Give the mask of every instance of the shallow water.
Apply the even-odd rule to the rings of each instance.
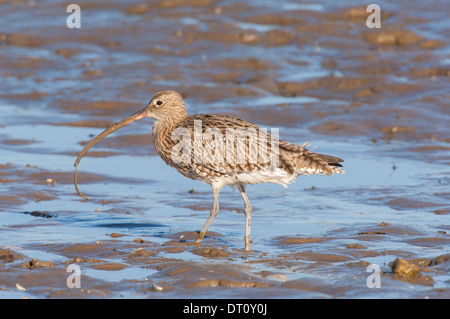
[[[448,85],[450,47],[445,34],[449,27],[445,1],[426,4],[416,1],[404,5],[381,2],[383,26],[379,31],[365,28],[366,11],[358,2],[349,1],[302,4],[272,1],[254,2],[198,0],[186,5],[182,1],[156,2],[151,6],[139,2],[82,4],[82,28],[74,31],[65,27],[65,5],[62,1],[1,3],[0,31],[0,249],[7,249],[17,255],[0,254],[0,298],[336,298],[450,298],[449,257],[431,266],[430,261],[449,254],[450,165]],[[74,162],[83,145],[109,125],[142,108],[156,91],[173,88],[183,94],[189,113],[217,112],[237,115],[266,128],[280,128],[280,137],[301,145],[308,140],[317,152],[343,157],[346,175],[301,177],[286,189],[278,185],[255,185],[247,188],[253,211],[251,235],[252,253],[243,252],[244,218],[240,192],[225,188],[220,195],[221,209],[201,247],[192,244],[209,213],[213,193],[207,184],[186,179],[156,156],[151,141],[151,120],[146,119],[122,129],[95,146],[79,164],[79,189],[91,199],[87,202],[76,194],[73,184]],[[420,265],[420,277],[396,276],[389,264],[399,257]],[[66,266],[73,262],[81,267],[82,289],[68,289]],[[366,282],[370,263],[381,266],[381,289],[368,289]],[[52,266],[27,267],[32,258],[52,262]],[[383,43],[372,35],[381,34],[389,42]],[[27,290],[17,290],[17,283]]]

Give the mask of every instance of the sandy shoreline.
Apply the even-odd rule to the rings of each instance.
[[[449,255],[449,108],[448,21],[445,1],[430,4],[414,1],[405,6],[381,2],[383,26],[378,30],[365,28],[366,8],[340,3],[302,5],[231,1],[200,0],[196,1],[158,1],[153,4],[112,2],[81,3],[83,17],[81,29],[67,29],[65,3],[56,0],[45,4],[25,1],[1,2],[0,43],[0,109],[4,115],[0,123],[0,298],[450,298]],[[185,97],[189,114],[213,112],[236,115],[261,126],[281,128],[279,136],[299,145],[309,140],[318,150],[344,158],[347,175],[328,178],[303,177],[286,190],[274,185],[249,187],[249,195],[255,210],[252,228],[253,252],[243,252],[243,211],[239,194],[228,190],[221,195],[221,211],[201,247],[192,244],[209,211],[212,199],[209,186],[187,180],[163,164],[153,151],[150,121],[130,126],[108,138],[87,154],[79,169],[79,182],[91,199],[88,203],[76,196],[73,186],[73,163],[84,144],[107,126],[141,109],[155,92],[164,89],[176,89]],[[67,288],[67,267],[73,263],[81,269],[81,288]],[[369,265],[379,265],[381,288],[368,288]]]

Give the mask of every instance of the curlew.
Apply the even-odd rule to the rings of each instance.
[[[277,135],[239,118],[221,114],[201,114],[188,116],[182,96],[174,91],[163,91],[155,94],[146,107],[105,130],[86,145],[74,163],[75,169],[74,183],[77,193],[84,198],[89,199],[79,191],[77,184],[77,170],[79,162],[90,148],[106,136],[126,125],[146,117],[155,119],[152,131],[154,147],[159,156],[169,165],[186,177],[204,182],[211,185],[213,193],[213,204],[208,218],[195,241],[196,244],[200,244],[213,220],[219,212],[219,194],[222,188],[227,185],[238,188],[244,202],[245,224],[245,250],[250,250],[250,228],[252,208],[246,193],[246,184],[275,183],[285,186],[293,181],[300,175],[318,174],[323,175],[331,175],[344,172],[341,163],[343,159],[306,150],[308,143],[297,145],[278,139]]]

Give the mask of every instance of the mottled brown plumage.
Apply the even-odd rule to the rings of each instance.
[[[188,178],[199,180],[212,185],[214,200],[210,215],[195,243],[200,243],[211,223],[219,211],[218,199],[220,190],[227,185],[235,186],[239,189],[244,200],[246,221],[245,232],[245,249],[250,250],[250,223],[252,210],[245,191],[245,185],[270,182],[286,185],[295,180],[299,175],[312,174],[331,175],[344,172],[340,164],[343,159],[306,150],[307,144],[295,145],[283,140],[254,124],[238,118],[221,114],[201,114],[188,116],[181,95],[174,91],[163,91],[156,94],[144,109],[115,124],[100,134],[89,143],[80,154],[75,163],[75,186],[78,193],[87,199],[77,188],[77,167],[80,160],[89,149],[104,137],[125,125],[145,117],[150,117],[156,120],[153,126],[153,140],[156,151],[164,161]]]

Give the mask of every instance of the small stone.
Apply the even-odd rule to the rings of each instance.
[[[420,268],[414,264],[403,259],[399,258],[398,258],[391,264],[391,268],[394,273],[398,275],[412,277],[421,275],[420,274]]]
[[[18,283],[16,283],[16,288],[21,291],[26,291],[26,288],[25,288]]]
[[[117,233],[112,233],[108,235],[112,238],[118,238],[126,235],[118,233]]]
[[[163,287],[159,286],[155,283],[152,283],[152,290],[155,291],[163,291]]]

